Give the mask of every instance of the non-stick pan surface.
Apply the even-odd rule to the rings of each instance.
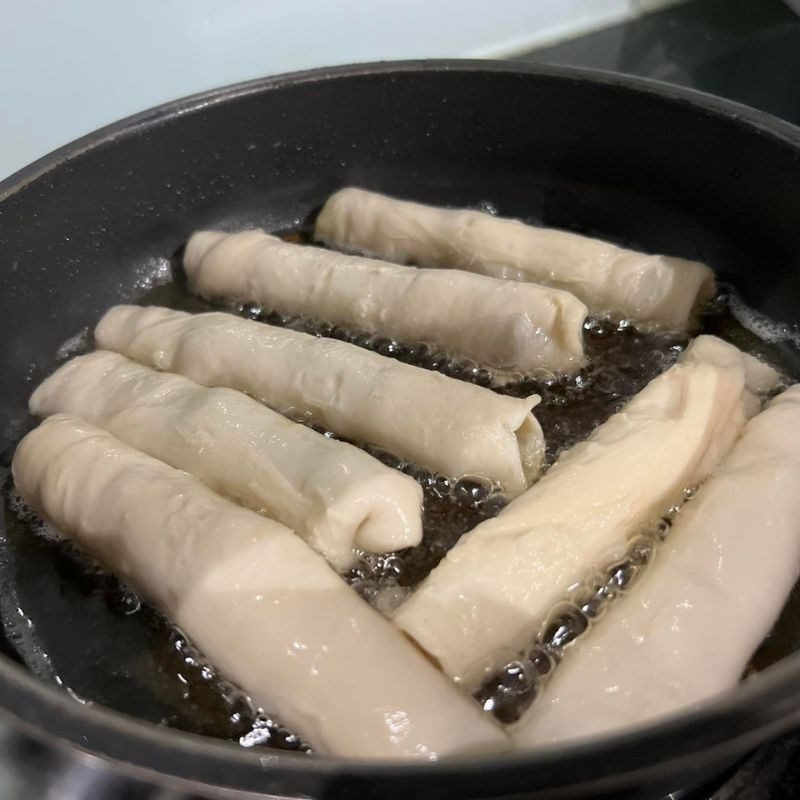
[[[493,203],[503,213],[602,236],[638,247],[708,261],[756,309],[787,324],[786,357],[797,359],[789,335],[800,316],[800,132],[764,114],[692,92],[614,75],[486,62],[415,62],[336,68],[257,81],[170,104],[105,129],[51,155],[0,184],[0,341],[3,369],[0,381],[0,450],[4,467],[26,425],[25,405],[32,386],[51,369],[59,346],[94,322],[112,303],[136,298],[194,228],[259,225],[273,230],[302,226],[332,190],[349,183],[441,204]],[[57,746],[76,747],[112,760],[112,769],[206,793],[212,786],[275,794],[370,798],[415,797],[649,797],[711,775],[762,740],[799,721],[800,657],[794,655],[707,707],[639,733],[581,745],[492,758],[456,759],[433,765],[405,766],[357,763],[241,749],[219,741],[166,730],[99,707],[81,705],[56,688],[37,681],[13,661],[14,642],[0,662],[0,702],[14,721]]]

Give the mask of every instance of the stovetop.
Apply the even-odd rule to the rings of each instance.
[[[800,125],[800,16],[779,0],[693,0],[686,3],[581,37],[517,55],[516,59],[547,64],[572,65],[616,71],[678,84],[725,97],[768,112]]]

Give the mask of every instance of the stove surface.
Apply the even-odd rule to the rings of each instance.
[[[693,0],[652,14],[581,37],[516,55],[516,60],[611,70],[682,85],[727,98],[768,112],[800,125],[800,16],[778,0],[760,0],[743,3],[726,0]]]

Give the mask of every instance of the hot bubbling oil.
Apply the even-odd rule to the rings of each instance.
[[[309,752],[306,744],[228,683],[196,653],[184,635],[132,593],[61,540],[16,500],[10,484],[4,492],[8,533],[0,562],[16,564],[13,586],[0,603],[4,625],[14,647],[32,671],[69,689],[78,700],[100,702],[168,726],[237,741],[243,746],[259,746]],[[543,398],[536,411],[547,441],[547,465],[552,464],[560,452],[583,439],[656,376],[673,364],[688,342],[685,337],[640,332],[627,322],[589,320],[583,329],[589,365],[575,376],[551,381],[514,380],[498,391],[521,397],[537,391]],[[424,492],[424,539],[418,547],[385,555],[364,554],[357,565],[342,577],[382,613],[390,613],[421,582],[465,532],[498,513],[509,500],[494,487],[475,475],[453,479],[434,475],[372,448],[373,455],[419,480]],[[631,587],[669,527],[669,517],[632,539],[626,554],[586,580],[553,609],[529,648],[488,679],[475,698],[503,722],[513,721],[531,703],[568,645],[604,613],[605,604]],[[235,309],[245,316],[323,336],[339,338],[399,360],[484,386],[492,384],[493,373],[472,363],[454,360],[422,343],[399,343],[387,338],[244,305]],[[716,333],[776,365],[782,362],[776,350],[740,325],[729,312],[727,297],[721,296],[702,319],[702,332]],[[196,312],[212,310],[212,306],[188,294],[180,274],[171,283],[154,282],[140,302]],[[51,615],[66,625],[87,615],[95,621],[83,634],[98,659],[87,679],[84,653],[76,660],[74,638],[56,635],[46,621]],[[46,564],[44,580],[33,582],[31,572],[41,573]],[[136,651],[125,649],[119,642],[132,640]],[[27,621],[21,634],[17,617]]]

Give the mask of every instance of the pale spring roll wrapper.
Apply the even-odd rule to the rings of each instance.
[[[393,626],[349,588],[316,552],[290,529],[221,498],[194,478],[134,449],[99,428],[67,415],[54,415],[23,439],[14,457],[13,472],[19,495],[49,522],[160,608],[221,672],[323,754],[347,757],[431,760],[447,754],[501,749],[507,738],[470,698],[463,695]]]
[[[624,553],[627,540],[661,515],[713,469],[732,444],[754,405],[751,391],[763,391],[778,383],[775,371],[713,336],[701,336],[693,342],[679,362],[654,380],[586,440],[565,451],[546,475],[534,486],[503,509],[498,516],[482,523],[461,539],[395,614],[394,621],[439,663],[446,673],[473,691],[496,668],[530,644],[550,610],[573,587]]]
[[[30,412],[40,417],[65,412],[100,426],[133,447],[192,474],[214,490],[291,527],[341,571],[355,563],[358,549],[385,553],[419,544],[422,536],[422,490],[415,480],[386,466],[354,446],[328,438],[286,418],[233,389],[209,389],[179,375],[161,373],[108,351],[99,351],[68,361],[37,388],[30,399]]]
[[[357,188],[344,188],[330,197],[316,220],[315,238],[324,243],[396,262],[471,271],[506,280],[531,281],[570,292],[585,303],[593,314],[623,318],[665,329],[680,331],[688,329],[695,309],[715,294],[714,273],[702,263],[661,255],[650,255],[622,248],[605,241],[555,229],[542,228],[476,211],[439,208],[399,200]]]
[[[522,399],[500,396],[489,390],[393,360],[344,342],[317,337],[221,313],[192,315],[157,307],[116,306],[103,317],[94,334],[99,347],[115,351],[156,369],[180,373],[206,386],[225,386],[242,391],[281,413],[303,418],[356,442],[375,445],[406,460],[447,476],[477,475],[497,483],[508,493],[519,494],[536,477],[543,461],[544,443],[541,429],[530,410],[540,401],[537,395]]]
[[[605,616],[569,648],[545,691],[514,728],[514,736],[522,747],[609,733],[650,722],[695,705],[737,684],[751,656],[772,627],[799,573],[800,553],[800,386],[794,386],[771,402],[767,410],[748,422],[730,455],[678,516],[668,537],[629,594],[612,604]]]
[[[533,284],[499,280],[465,272],[418,269],[282,241],[257,229],[231,234],[209,231],[196,232],[188,241],[183,261],[191,290],[207,298],[254,302],[273,310],[301,314],[387,336],[409,343],[423,341],[455,357],[468,358],[506,374],[517,372],[528,374],[557,374],[574,372],[584,364],[582,328],[588,309],[571,294]]]

